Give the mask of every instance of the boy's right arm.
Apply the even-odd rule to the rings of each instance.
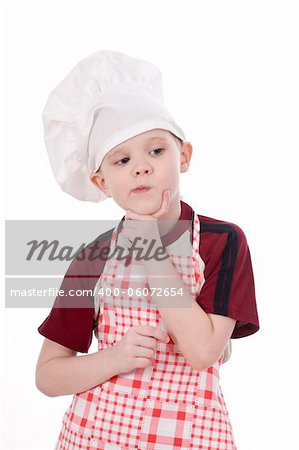
[[[46,395],[52,397],[64,395],[80,393],[90,389],[106,381],[112,377],[121,373],[129,372],[138,368],[144,368],[152,364],[158,341],[169,342],[169,337],[166,332],[156,327],[145,325],[141,325],[129,328],[123,337],[114,346],[87,355],[77,356],[77,352],[48,339],[45,338],[38,360],[36,370],[36,385],[38,389]]]
[[[113,348],[104,349],[90,354],[77,356],[77,352],[48,339],[45,338],[43,344],[37,363],[35,375],[35,382],[38,389],[46,395],[52,397],[73,394],[85,391],[94,387],[106,381],[118,373]]]

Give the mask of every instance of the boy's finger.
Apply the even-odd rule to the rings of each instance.
[[[154,214],[152,215],[157,218],[161,216],[167,212],[169,208],[170,196],[170,191],[168,190],[164,191],[163,192],[162,197],[162,201],[160,209]]]
[[[139,326],[135,327],[136,333],[144,335],[151,336],[161,341],[166,343],[170,341],[170,338],[166,332],[159,328],[152,326],[140,325],[142,326]]]

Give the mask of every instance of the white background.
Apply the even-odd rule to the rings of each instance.
[[[125,212],[110,200],[99,204],[81,202],[62,192],[53,177],[43,141],[41,113],[50,92],[79,60],[100,49],[116,50],[154,63],[162,70],[165,103],[194,147],[190,170],[181,176],[181,190],[183,197],[198,213],[238,224],[246,234],[252,257],[260,322],[260,332],[246,338],[233,340],[233,352],[230,361],[221,368],[221,383],[239,450],[294,449],[298,443],[298,300],[298,184],[298,162],[294,161],[298,147],[298,10],[294,1],[150,1],[122,2],[108,1],[40,1],[7,1],[2,10],[2,121],[1,176],[4,205],[1,209],[6,219],[120,219]],[[49,313],[48,309],[6,309],[1,310],[2,434],[1,449],[53,449],[60,429],[62,416],[72,397],[48,398],[36,389],[34,380],[35,366],[43,339],[36,329]],[[97,351],[94,341],[89,351]]]

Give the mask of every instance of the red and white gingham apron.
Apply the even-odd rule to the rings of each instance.
[[[55,450],[83,449],[122,450],[140,449],[147,450],[198,449],[205,450],[236,450],[233,433],[228,413],[219,382],[219,369],[222,361],[222,357],[208,369],[197,371],[190,366],[177,346],[171,341],[166,344],[158,341],[155,357],[151,366],[120,374],[85,392],[74,395],[71,405],[65,413],[63,419],[63,424]],[[142,325],[150,325],[166,330],[159,311],[150,295],[141,296],[137,290],[148,286],[142,261],[132,258],[127,268],[122,260],[113,257],[107,261],[103,272],[97,284],[98,289],[103,288],[102,294],[97,297],[100,307],[98,326],[96,333],[99,350],[105,349],[116,344],[123,337],[130,327]],[[167,252],[178,273],[194,298],[199,292],[204,282],[203,273],[203,263],[199,254],[200,223],[197,215],[193,213],[193,244],[188,256]],[[115,229],[112,234],[110,249],[115,247],[117,233]],[[129,288],[128,296],[121,294]]]

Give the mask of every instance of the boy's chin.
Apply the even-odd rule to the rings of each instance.
[[[128,206],[128,208],[138,214],[143,215],[149,215],[153,214],[158,211],[161,205],[160,205],[158,201],[153,199],[151,202],[151,200],[145,201],[147,200],[133,202],[135,203],[134,204],[130,206]]]

